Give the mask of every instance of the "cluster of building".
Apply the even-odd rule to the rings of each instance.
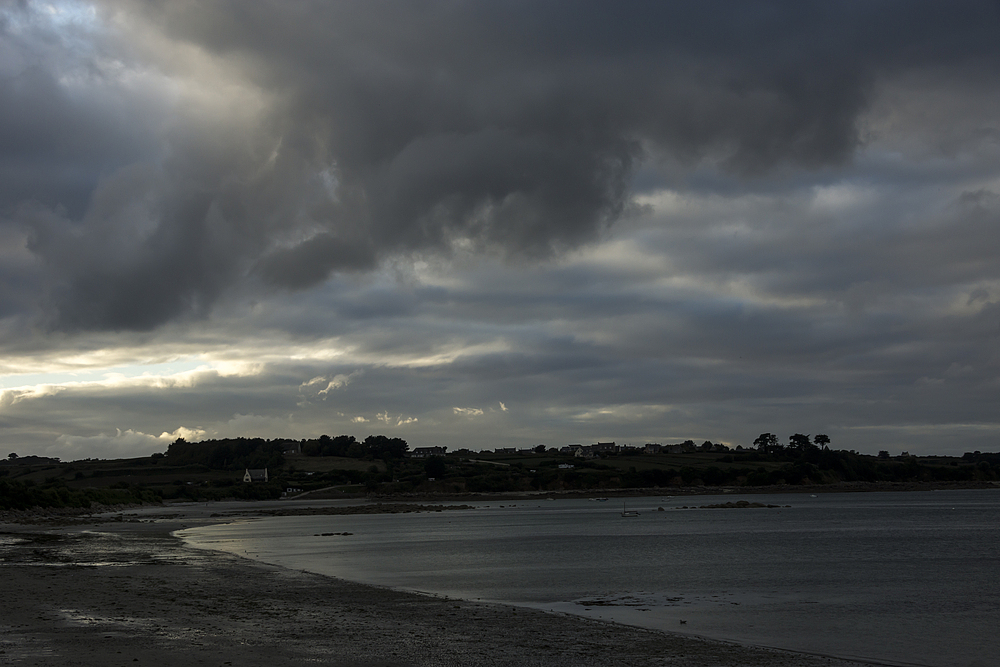
[[[406,454],[411,458],[426,458],[432,456],[445,456],[448,447],[436,446],[432,446],[430,447],[417,447]]]
[[[671,453],[676,454],[698,452],[726,452],[730,451],[726,445],[708,442],[698,445],[689,439],[683,443],[670,445],[655,444],[647,444],[643,446],[625,445],[619,445],[614,442],[599,442],[591,445],[573,444],[567,445],[558,449],[559,453],[571,455],[582,458],[596,458],[604,454],[618,454],[629,455]],[[526,449],[512,448],[496,448],[493,453],[502,454],[530,454],[545,453],[549,451],[540,447]]]

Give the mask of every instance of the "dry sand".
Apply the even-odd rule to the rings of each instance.
[[[672,667],[742,666],[852,667],[858,663],[712,641],[520,608],[438,598],[351,583],[333,578],[265,565],[231,555],[188,548],[169,531],[212,520],[203,508],[199,517],[191,513],[151,519],[65,526],[0,525],[0,665],[268,665],[420,666],[443,665],[668,665]]]

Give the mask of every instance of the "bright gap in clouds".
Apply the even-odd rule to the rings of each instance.
[[[35,16],[45,17],[55,27],[78,26],[92,28],[96,26],[96,9],[93,4],[74,0],[67,0],[51,2],[39,2],[35,0],[30,0],[27,4]],[[2,12],[8,16],[15,16],[10,12]],[[13,26],[18,27],[16,21]]]
[[[197,370],[209,368],[204,359],[196,358],[160,363],[93,368],[70,371],[63,370],[50,372],[5,375],[0,377],[0,389],[28,388],[43,385],[58,385],[105,382],[112,378],[127,379],[146,377],[170,377]]]

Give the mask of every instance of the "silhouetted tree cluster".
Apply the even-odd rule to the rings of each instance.
[[[247,468],[278,468],[284,463],[284,452],[287,440],[266,440],[259,438],[244,438],[209,440],[193,443],[180,438],[169,445],[165,456],[170,466],[199,464],[215,470],[237,470]]]
[[[325,434],[316,439],[302,441],[301,445],[303,454],[309,456],[331,456],[360,458],[365,454],[362,446],[354,436],[344,435],[333,437]]]
[[[798,433],[789,436],[789,442],[787,446],[781,444],[777,436],[771,433],[761,433],[754,441],[754,445],[759,452],[770,455],[781,455],[787,453],[793,458],[809,452],[828,449],[831,440],[826,434],[818,434],[810,440],[810,436]]]
[[[375,459],[395,459],[402,458],[408,450],[408,445],[406,441],[400,438],[390,438],[383,435],[370,435],[362,442],[358,442],[354,436],[344,435],[333,437],[323,435],[316,439],[301,441],[302,453],[308,456],[328,456]]]
[[[823,434],[816,435],[810,444],[807,436],[800,434],[790,435],[788,447],[781,445],[773,434],[763,433],[754,441],[757,451],[733,457],[733,461],[750,460],[788,463],[780,468],[767,471],[761,468],[747,476],[747,485],[765,485],[779,483],[795,484],[808,482],[823,483],[835,481],[894,482],[967,481],[990,481],[1000,479],[1000,454],[965,453],[963,461],[975,462],[975,466],[958,466],[956,461],[947,466],[920,464],[915,457],[901,457],[894,459],[883,449],[876,458],[849,451],[828,449],[830,438]]]
[[[1000,466],[1000,452],[981,452],[977,450],[973,452],[967,452],[963,454],[962,459],[969,462],[981,463],[986,462],[994,466]]]

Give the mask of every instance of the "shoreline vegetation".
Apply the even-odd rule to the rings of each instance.
[[[464,449],[449,453],[441,447],[410,449],[404,440],[373,435],[360,442],[350,435],[297,441],[241,438],[190,443],[178,438],[164,453],[129,459],[62,462],[57,459],[11,454],[0,462],[0,511],[39,508],[80,508],[180,501],[368,498],[389,501],[490,499],[549,496],[564,497],[854,491],[865,490],[914,490],[936,488],[987,488],[1000,485],[1000,453],[967,452],[960,457],[879,454],[874,456],[829,448],[829,437],[792,435],[788,446],[779,445],[774,434],[761,434],[754,448],[733,450],[712,442],[634,447],[601,442],[596,445],[475,452]],[[244,481],[253,469],[253,481]]]
[[[223,522],[233,516],[284,516],[401,513],[471,509],[467,502],[650,497],[660,498],[734,495],[902,492],[956,490],[1000,489],[1000,482],[980,482],[925,482],[921,483],[857,482],[822,485],[778,485],[766,487],[708,487],[648,488],[608,490],[581,490],[509,493],[414,493],[383,496],[362,494],[350,495],[336,492],[304,493],[298,496],[282,498],[278,502],[293,501],[308,503],[285,507],[276,507],[269,501],[241,501],[242,508],[211,517]],[[196,502],[205,507],[237,501],[233,498],[201,501],[180,500],[103,504],[96,503],[88,507],[70,506],[33,506],[16,509],[0,509],[0,525],[65,526],[135,521],[135,510],[159,508],[170,513]],[[683,509],[753,509],[782,507],[751,501],[728,502],[686,507]],[[316,507],[307,504],[332,500],[348,501],[355,504]],[[428,505],[422,503],[450,503]]]
[[[74,526],[0,526],[0,567],[5,581],[5,604],[0,606],[0,664],[107,665],[111,664],[202,665],[323,665],[361,667],[410,667],[440,665],[674,665],[680,667],[854,667],[862,663],[649,630],[539,610],[396,591],[268,565],[224,553],[192,549],[171,534],[176,529],[258,516],[252,504],[223,516],[217,503],[189,504],[162,512],[120,512],[84,518],[89,521]],[[401,511],[408,508],[383,504],[380,511]],[[427,506],[409,511],[436,511],[440,508]]]

